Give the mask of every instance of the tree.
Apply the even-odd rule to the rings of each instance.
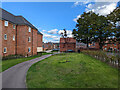
[[[114,23],[115,28],[115,32],[113,33],[116,35],[114,35],[119,43],[120,41],[120,1],[118,4],[118,7],[112,12],[107,16],[110,21]]]
[[[80,16],[82,17],[77,20],[76,29],[73,29],[73,34],[75,39],[76,38],[77,41],[80,41],[87,44],[87,48],[88,46],[88,44],[92,42],[98,42],[101,50],[103,46],[104,45],[106,40],[107,40],[107,38],[112,36],[112,33],[114,29],[112,28],[114,27],[112,23],[106,18],[108,17],[97,15],[99,14],[95,14],[95,13],[91,11],[87,13],[83,12],[85,13]]]
[[[66,29],[63,29],[64,33],[62,31],[61,35],[63,39],[64,37],[65,44],[64,42],[64,46],[66,49],[67,51],[67,38],[66,40],[67,36],[67,32]]]
[[[89,13],[84,12],[84,14],[82,14],[80,18],[77,20],[76,29],[73,29],[73,33],[74,37],[78,42],[82,42],[87,44],[87,48],[89,48],[89,43],[91,43],[94,35],[94,33],[93,28],[95,28],[91,26],[94,24],[94,20],[96,19],[94,19],[97,15],[96,14],[92,12],[87,12]]]

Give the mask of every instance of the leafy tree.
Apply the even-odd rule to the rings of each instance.
[[[106,18],[108,17],[103,16],[99,16],[99,15],[94,13],[94,12],[91,11],[87,13],[85,11],[84,14],[82,14],[80,18],[77,20],[76,29],[73,29],[73,34],[75,39],[76,38],[77,41],[80,41],[87,44],[87,48],[88,46],[88,44],[92,42],[98,42],[101,50],[102,48],[105,43],[105,41],[109,38],[107,37],[111,37],[113,33],[112,33],[114,29],[112,28],[114,27],[112,23]]]
[[[115,33],[114,37],[115,36],[118,42],[120,42],[120,1],[118,4],[118,7],[112,12],[107,16],[110,21],[113,22],[114,26],[115,26],[115,30],[114,35]]]
[[[79,42],[79,41],[87,44],[87,48],[89,48],[88,44],[89,45],[90,42],[91,44],[94,34],[93,28],[95,28],[93,26],[95,19],[94,19],[97,15],[96,14],[92,12],[87,12],[89,13],[84,12],[84,14],[82,14],[80,18],[77,20],[76,29],[73,29],[73,34],[75,39]]]

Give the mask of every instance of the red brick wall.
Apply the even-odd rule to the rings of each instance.
[[[17,30],[13,29],[13,24],[9,22],[7,27],[4,26],[4,19],[2,22],[2,55],[5,56],[10,55],[14,55],[15,53],[15,41],[13,41],[13,35],[16,35],[16,31]],[[4,34],[7,34],[7,40],[4,40]],[[4,53],[4,47],[8,48],[7,49],[7,53]]]
[[[33,55],[36,55],[37,53],[37,30],[33,29]]]
[[[75,51],[76,49],[76,40],[72,38],[68,38],[64,39],[65,38],[60,38],[60,52],[64,52],[68,50],[72,50]],[[65,43],[65,39],[66,41],[68,43]]]
[[[37,47],[42,47],[42,45],[43,39],[42,41],[43,35],[37,34]]]
[[[28,55],[29,56],[37,54],[37,30],[31,28],[31,32],[28,31],[29,27],[24,25],[20,26],[18,26],[17,29],[17,54],[26,55],[24,56]],[[31,48],[31,52],[28,52],[28,48],[30,47]],[[31,42],[28,41],[28,38],[31,37]]]

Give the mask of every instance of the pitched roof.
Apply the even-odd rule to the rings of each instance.
[[[27,20],[22,16],[16,16],[1,8],[0,9],[0,19],[6,20],[11,22],[15,24],[22,25],[27,25],[37,30],[38,29],[34,26]]]
[[[37,34],[44,35],[38,31]]]

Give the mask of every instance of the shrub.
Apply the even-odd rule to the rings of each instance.
[[[111,63],[112,65],[117,65],[117,63],[120,63],[120,55],[117,55],[117,56],[113,54],[113,55],[107,55],[107,53],[103,51],[90,51],[90,50],[85,50],[85,51],[82,51],[83,53],[89,55],[95,58],[101,60],[107,63]],[[118,65],[119,65],[119,64]]]

